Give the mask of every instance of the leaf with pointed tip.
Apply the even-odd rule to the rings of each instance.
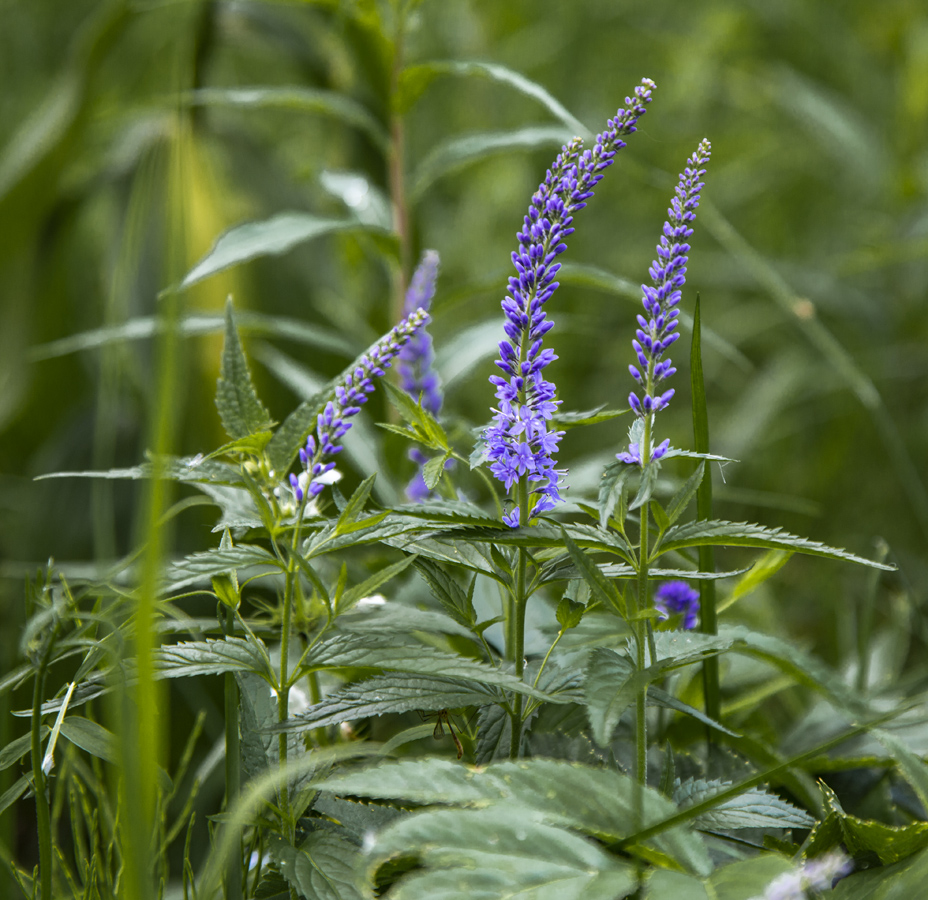
[[[342,595],[336,605],[336,613],[340,615],[349,611],[363,598],[368,597],[382,586],[404,571],[417,560],[415,555],[410,555],[399,561],[388,566],[382,567],[362,583],[351,588]]]
[[[608,522],[614,511],[620,495],[631,472],[631,467],[616,460],[609,463],[605,469],[599,487],[598,499],[599,521],[600,528],[606,530]]]
[[[233,569],[240,569],[252,566],[271,567],[277,569],[283,568],[280,561],[261,546],[241,544],[231,549],[216,549],[192,554],[170,565],[166,574],[168,590],[173,591],[192,583],[210,578],[215,575],[223,574]]]
[[[315,670],[330,668],[375,668],[424,675],[438,675],[468,679],[483,684],[511,690],[548,702],[569,702],[558,697],[537,690],[514,675],[473,659],[442,651],[415,641],[398,633],[380,634],[355,634],[335,633],[324,638],[312,648],[301,668],[301,676]]]
[[[697,492],[706,473],[706,465],[704,461],[696,469],[673,498],[667,508],[667,515],[670,525],[675,524]]]
[[[268,412],[262,404],[255,391],[235,324],[231,297],[226,303],[226,323],[225,340],[222,355],[220,376],[217,383],[216,404],[223,426],[234,442],[268,430],[273,423]]]
[[[692,522],[674,526],[668,530],[652,556],[652,560],[671,550],[710,545],[721,546],[741,546],[782,549],[828,558],[849,561],[887,571],[895,571],[896,567],[859,557],[845,550],[831,547],[790,534],[779,529],[769,529],[759,525],[746,523],[736,523],[720,520]]]
[[[424,676],[410,673],[394,672],[351,684],[335,692],[299,715],[292,717],[272,731],[301,732],[354,719],[415,711],[434,711],[503,702],[503,695],[500,689],[465,679],[434,675]]]
[[[486,132],[469,134],[448,140],[435,147],[421,162],[414,173],[410,190],[410,195],[414,201],[419,199],[430,185],[444,175],[457,171],[483,159],[515,150],[532,150],[542,147],[561,147],[573,138],[573,134],[561,126],[531,126],[505,132]]]
[[[694,821],[696,828],[704,829],[735,830],[745,828],[763,828],[770,829],[787,828],[810,829],[816,821],[804,811],[761,788],[752,788],[737,796],[724,801],[709,811],[701,814]],[[714,795],[731,786],[731,782],[693,778],[679,784],[673,792],[673,801],[682,809],[709,800]]]
[[[450,458],[450,452],[430,459],[422,468],[422,474],[425,484],[429,491],[435,490],[445,470],[445,464]]]
[[[325,235],[364,232],[383,232],[364,225],[356,219],[338,220],[322,218],[305,212],[284,212],[262,221],[244,223],[226,231],[218,237],[210,251],[187,274],[179,286],[185,289],[202,280],[228,268],[262,256],[283,254],[300,244]]]
[[[591,410],[556,412],[550,420],[551,428],[568,429],[575,427],[592,425],[611,420],[631,412],[631,409],[621,410],[607,410],[604,405]]]
[[[543,87],[520,73],[499,64],[464,60],[450,60],[429,62],[405,68],[401,74],[398,91],[398,108],[403,112],[407,111],[436,77],[447,75],[483,77],[514,88],[520,93],[540,103],[569,129],[572,135],[587,139],[592,138],[592,133]]]
[[[335,626],[338,630],[357,634],[374,632],[379,633],[394,632],[408,635],[415,631],[453,635],[473,639],[475,634],[472,628],[459,623],[456,619],[434,610],[422,610],[403,605],[397,602],[388,601],[382,605],[367,609],[357,609],[340,616]]]
[[[266,661],[250,642],[239,638],[228,638],[224,640],[195,641],[163,646],[156,651],[155,661],[159,677],[166,678],[188,677],[198,675],[217,675],[225,672],[248,671],[267,678],[268,674]]]

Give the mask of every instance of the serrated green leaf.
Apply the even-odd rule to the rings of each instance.
[[[293,86],[255,87],[225,88],[202,88],[188,93],[185,97],[186,102],[193,106],[234,106],[250,108],[278,108],[319,113],[339,119],[362,130],[382,149],[387,149],[389,138],[381,123],[364,107],[343,92]]]
[[[603,840],[618,840],[632,832],[638,785],[627,776],[613,770],[547,759],[495,762],[476,770],[448,760],[432,759],[391,762],[357,772],[328,778],[321,784],[324,788],[339,793],[440,805],[457,804],[483,806],[487,803],[494,804],[493,812],[522,809],[526,817],[543,816],[545,820]],[[679,828],[648,845],[692,871],[705,875],[712,869],[702,840],[685,829]],[[644,821],[659,822],[676,812],[675,805],[655,791],[646,788],[641,797]]]
[[[502,702],[503,696],[499,689],[464,679],[433,675],[423,676],[409,673],[395,672],[352,684],[335,692],[299,715],[290,718],[283,725],[273,727],[274,731],[302,732],[310,729],[339,723],[350,720],[418,710],[425,712]]]
[[[657,501],[652,499],[649,504],[652,515],[660,533],[663,533],[670,526],[670,521],[667,514],[662,507]]]
[[[898,764],[900,772],[915,792],[924,809],[928,809],[928,766],[923,759],[917,755],[896,735],[884,729],[873,729],[871,733],[892,755]]]
[[[232,671],[252,672],[262,676],[268,676],[266,661],[250,642],[239,638],[228,638],[224,640],[195,641],[163,646],[155,652],[155,662],[159,677],[166,678],[188,677],[198,675],[216,675]]]
[[[433,595],[448,612],[453,619],[468,629],[472,629],[477,619],[472,600],[475,578],[472,577],[466,591],[457,580],[432,559],[416,558],[416,568],[428,584]]]
[[[186,585],[237,569],[253,566],[268,567],[282,571],[282,563],[261,546],[241,544],[229,550],[216,549],[192,554],[182,560],[174,562],[167,568],[166,579],[170,590],[176,590]]]
[[[454,635],[473,639],[474,629],[461,624],[457,620],[438,611],[417,609],[397,602],[387,602],[381,605],[361,610],[356,609],[339,617],[335,627],[339,630],[356,634],[374,632],[379,633],[394,632],[407,635],[415,631]]]
[[[922,849],[899,862],[856,873],[842,879],[828,896],[834,900],[914,900],[924,889],[928,876],[928,849]]]
[[[427,870],[408,876],[392,889],[391,896],[397,900],[431,897],[479,897],[483,900],[507,900],[514,897],[536,900],[557,896],[558,900],[618,900],[629,895],[638,883],[631,863],[608,854],[589,841],[567,831],[544,824],[521,808],[488,810],[444,810],[421,813],[400,819],[378,835],[367,854],[369,880],[381,864],[393,856],[414,851]]]
[[[277,862],[286,881],[306,900],[361,900],[362,896],[355,885],[355,867],[359,854],[358,847],[341,837],[321,831],[311,832],[297,849],[275,834],[270,837],[268,848],[273,859]]]
[[[629,505],[629,512],[646,506],[649,501],[654,490],[661,467],[660,461],[653,459],[645,465],[641,471],[641,475],[638,490],[633,500]]]
[[[624,490],[625,484],[631,472],[631,467],[616,460],[607,465],[600,482],[598,497],[599,523],[601,529],[605,530],[612,515],[619,498]]]
[[[666,534],[655,550],[652,559],[672,550],[709,545],[762,547],[782,549],[828,558],[849,561],[887,571],[895,571],[895,566],[880,563],[857,556],[842,549],[831,547],[790,534],[779,529],[770,529],[754,524],[714,520],[694,522],[673,526]]]
[[[425,484],[429,491],[435,490],[445,470],[445,465],[450,457],[450,452],[441,456],[437,456],[429,460],[422,468],[422,473]]]
[[[450,60],[429,62],[405,68],[400,77],[397,103],[400,111],[406,112],[435,78],[446,75],[483,77],[514,88],[520,93],[540,103],[570,130],[571,135],[587,139],[592,137],[592,133],[543,87],[520,73],[499,64],[464,60]]]
[[[742,737],[736,732],[732,731],[694,707],[681,701],[664,690],[651,685],[648,691],[647,701],[649,706],[661,707],[674,710],[692,718],[711,728],[733,737]]]
[[[383,384],[390,402],[410,428],[407,432],[407,436],[421,443],[430,449],[444,451],[450,454],[450,446],[444,431],[440,424],[430,412],[423,407],[405,391],[386,380]]]
[[[562,630],[565,631],[577,627],[580,623],[586,608],[583,604],[572,600],[565,595],[559,602],[556,612],[556,619]]]
[[[376,473],[367,477],[356,489],[347,503],[342,510],[336,523],[334,535],[338,536],[348,532],[349,527],[356,524],[368,500],[376,477]]]
[[[512,717],[502,705],[493,704],[482,707],[477,715],[477,737],[475,749],[475,764],[482,765],[491,762],[508,759],[511,744],[512,726]],[[520,747],[524,742],[524,720],[523,731],[520,737]]]
[[[342,220],[326,219],[304,212],[284,212],[276,215],[266,220],[241,224],[226,231],[218,237],[210,251],[188,272],[179,287],[185,289],[202,280],[228,268],[262,256],[283,254],[300,244],[325,235],[369,231],[376,231],[354,219]]]
[[[737,796],[724,801],[710,811],[703,813],[694,820],[695,827],[703,829],[735,830],[745,828],[787,828],[810,829],[816,821],[803,810],[760,788],[753,788]],[[709,799],[714,795],[731,786],[731,782],[711,781],[694,778],[683,782],[676,787],[672,800],[682,809]]]
[[[215,402],[224,428],[233,441],[248,438],[256,433],[268,430],[273,423],[268,412],[258,398],[253,385],[242,346],[236,329],[231,298],[226,303],[226,330]]]
[[[340,634],[336,633],[321,640],[310,652],[303,667],[304,672],[325,668],[378,668],[424,675],[440,675],[463,678],[517,692],[551,702],[562,702],[558,698],[536,690],[515,676],[473,659],[441,651],[395,634],[384,635],[364,634]]]
[[[573,134],[561,126],[530,126],[510,131],[474,133],[447,140],[435,147],[422,161],[416,169],[411,180],[410,196],[415,202],[440,177],[462,169],[477,161],[516,150],[532,150],[544,147],[561,147],[573,139]]]

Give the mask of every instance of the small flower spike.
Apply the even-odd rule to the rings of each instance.
[[[696,626],[698,612],[700,607],[699,594],[684,581],[671,581],[662,583],[654,595],[654,607],[662,614],[662,618],[678,615],[683,615],[682,625],[683,629],[690,630]]]
[[[547,424],[558,407],[555,385],[544,378],[542,372],[556,357],[552,349],[543,349],[543,338],[553,325],[541,308],[558,287],[555,277],[561,265],[554,260],[566,249],[565,239],[572,233],[573,215],[584,207],[618,150],[626,145],[620,137],[635,132],[638,119],[644,114],[655,84],[644,78],[631,97],[626,99],[627,108],[619,110],[596,139],[593,148],[582,151],[580,138],[565,145],[534,195],[522,229],[517,235],[520,247],[511,256],[518,275],[509,278],[508,295],[502,302],[507,339],[499,343],[500,357],[496,364],[506,376],[491,376],[499,403],[493,423],[485,433],[491,473],[510,490],[525,476],[530,484],[528,509],[516,506],[503,521],[512,528],[527,524],[531,518],[554,507],[561,499],[559,488],[563,471],[556,469],[553,455],[564,432],[549,431]]]
[[[694,233],[691,227],[704,183],[700,180],[705,174],[704,167],[712,154],[709,140],[703,140],[680,177],[657,250],[657,257],[649,270],[653,286],[642,285],[644,314],[637,317],[639,327],[632,343],[638,365],[629,365],[630,374],[645,391],[642,399],[633,391],[629,396],[629,404],[639,418],[646,419],[667,406],[675,390],[660,391],[660,384],[676,372],[669,358],[663,358],[664,354],[680,336],[676,330],[690,244],[685,241]],[[616,455],[621,462],[643,465],[639,445],[632,443],[628,451]],[[650,452],[650,460],[664,456],[670,444],[665,441]]]
[[[422,327],[403,348],[398,355],[399,362],[397,367],[403,387],[417,402],[421,394],[423,408],[437,417],[443,401],[438,376],[433,367],[434,357],[431,337],[426,329]],[[433,250],[427,250],[413,275],[405,298],[404,315],[408,316],[420,309],[428,310],[435,291],[440,254]]]
[[[376,346],[369,356],[362,358],[358,366],[336,387],[334,400],[328,402],[317,418],[316,436],[310,435],[298,454],[304,471],[298,476],[291,473],[288,480],[298,503],[302,504],[306,498],[315,498],[329,480],[326,476],[335,466],[334,461],[325,460],[343,450],[339,442],[351,427],[351,418],[359,412],[367,397],[374,389],[373,378],[383,376],[391,361],[428,321],[429,317],[426,309],[418,309],[392,329]]]

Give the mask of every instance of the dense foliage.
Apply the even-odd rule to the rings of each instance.
[[[923,601],[926,586],[925,383],[928,16],[917,4],[747,4],[481,3],[476,0],[89,2],[0,11],[7,75],[0,160],[3,542],[0,770],[0,893],[30,897],[579,898],[761,898],[917,896],[928,860]]]

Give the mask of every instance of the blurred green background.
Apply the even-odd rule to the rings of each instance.
[[[879,611],[920,630],[928,568],[928,11],[922,0],[706,0],[698,4],[605,0],[424,0],[411,14],[401,55],[407,66],[438,60],[479,60],[509,67],[542,86],[595,133],[645,74],[659,85],[649,112],[575,225],[561,288],[548,306],[559,361],[549,370],[567,410],[627,404],[637,284],[646,278],[676,174],[702,137],[710,137],[714,151],[691,254],[684,308],[701,294],[713,450],[740,460],[713,470],[719,518],[758,521],[871,556],[881,536],[902,568],[881,586]],[[158,291],[179,281],[226,227],[290,209],[390,226],[388,154],[391,84],[396,62],[391,5],[373,2],[4,2],[0,7],[0,599],[6,660],[15,654],[24,575],[51,557],[70,568],[110,560],[134,547],[140,482],[33,481],[41,473],[135,465],[152,443],[159,353],[149,331],[132,340],[59,343],[77,334],[164,314]],[[435,77],[402,113],[409,258],[434,247],[443,258],[432,329],[447,388],[446,410],[469,453],[466,428],[489,420],[493,346],[502,333],[500,306],[518,230],[532,193],[568,132],[540,102],[497,80],[473,74]],[[217,313],[230,292],[239,310],[278,318],[245,322],[258,389],[277,418],[393,323],[398,267],[394,244],[366,233],[328,237],[229,270],[179,295],[183,313]],[[756,613],[835,659],[867,577],[849,566],[805,559],[784,568]],[[171,366],[174,382],[170,441],[177,454],[209,452],[223,440],[212,398],[221,344],[217,330],[180,338]],[[561,447],[574,501],[595,496],[597,475],[625,440],[626,419],[568,434]],[[382,499],[394,498],[412,472],[400,444],[388,439],[377,455],[354,442],[354,475],[380,465]],[[675,351],[677,397],[658,425],[679,446],[690,446],[687,328]],[[213,517],[193,509],[178,520],[173,545],[178,553],[211,545]],[[519,148],[462,157],[461,137],[516,132],[535,136]],[[298,88],[276,101],[228,88]],[[305,343],[281,316],[319,327]],[[326,329],[342,333],[345,346],[314,339]],[[677,462],[664,468],[670,481],[690,471]]]

